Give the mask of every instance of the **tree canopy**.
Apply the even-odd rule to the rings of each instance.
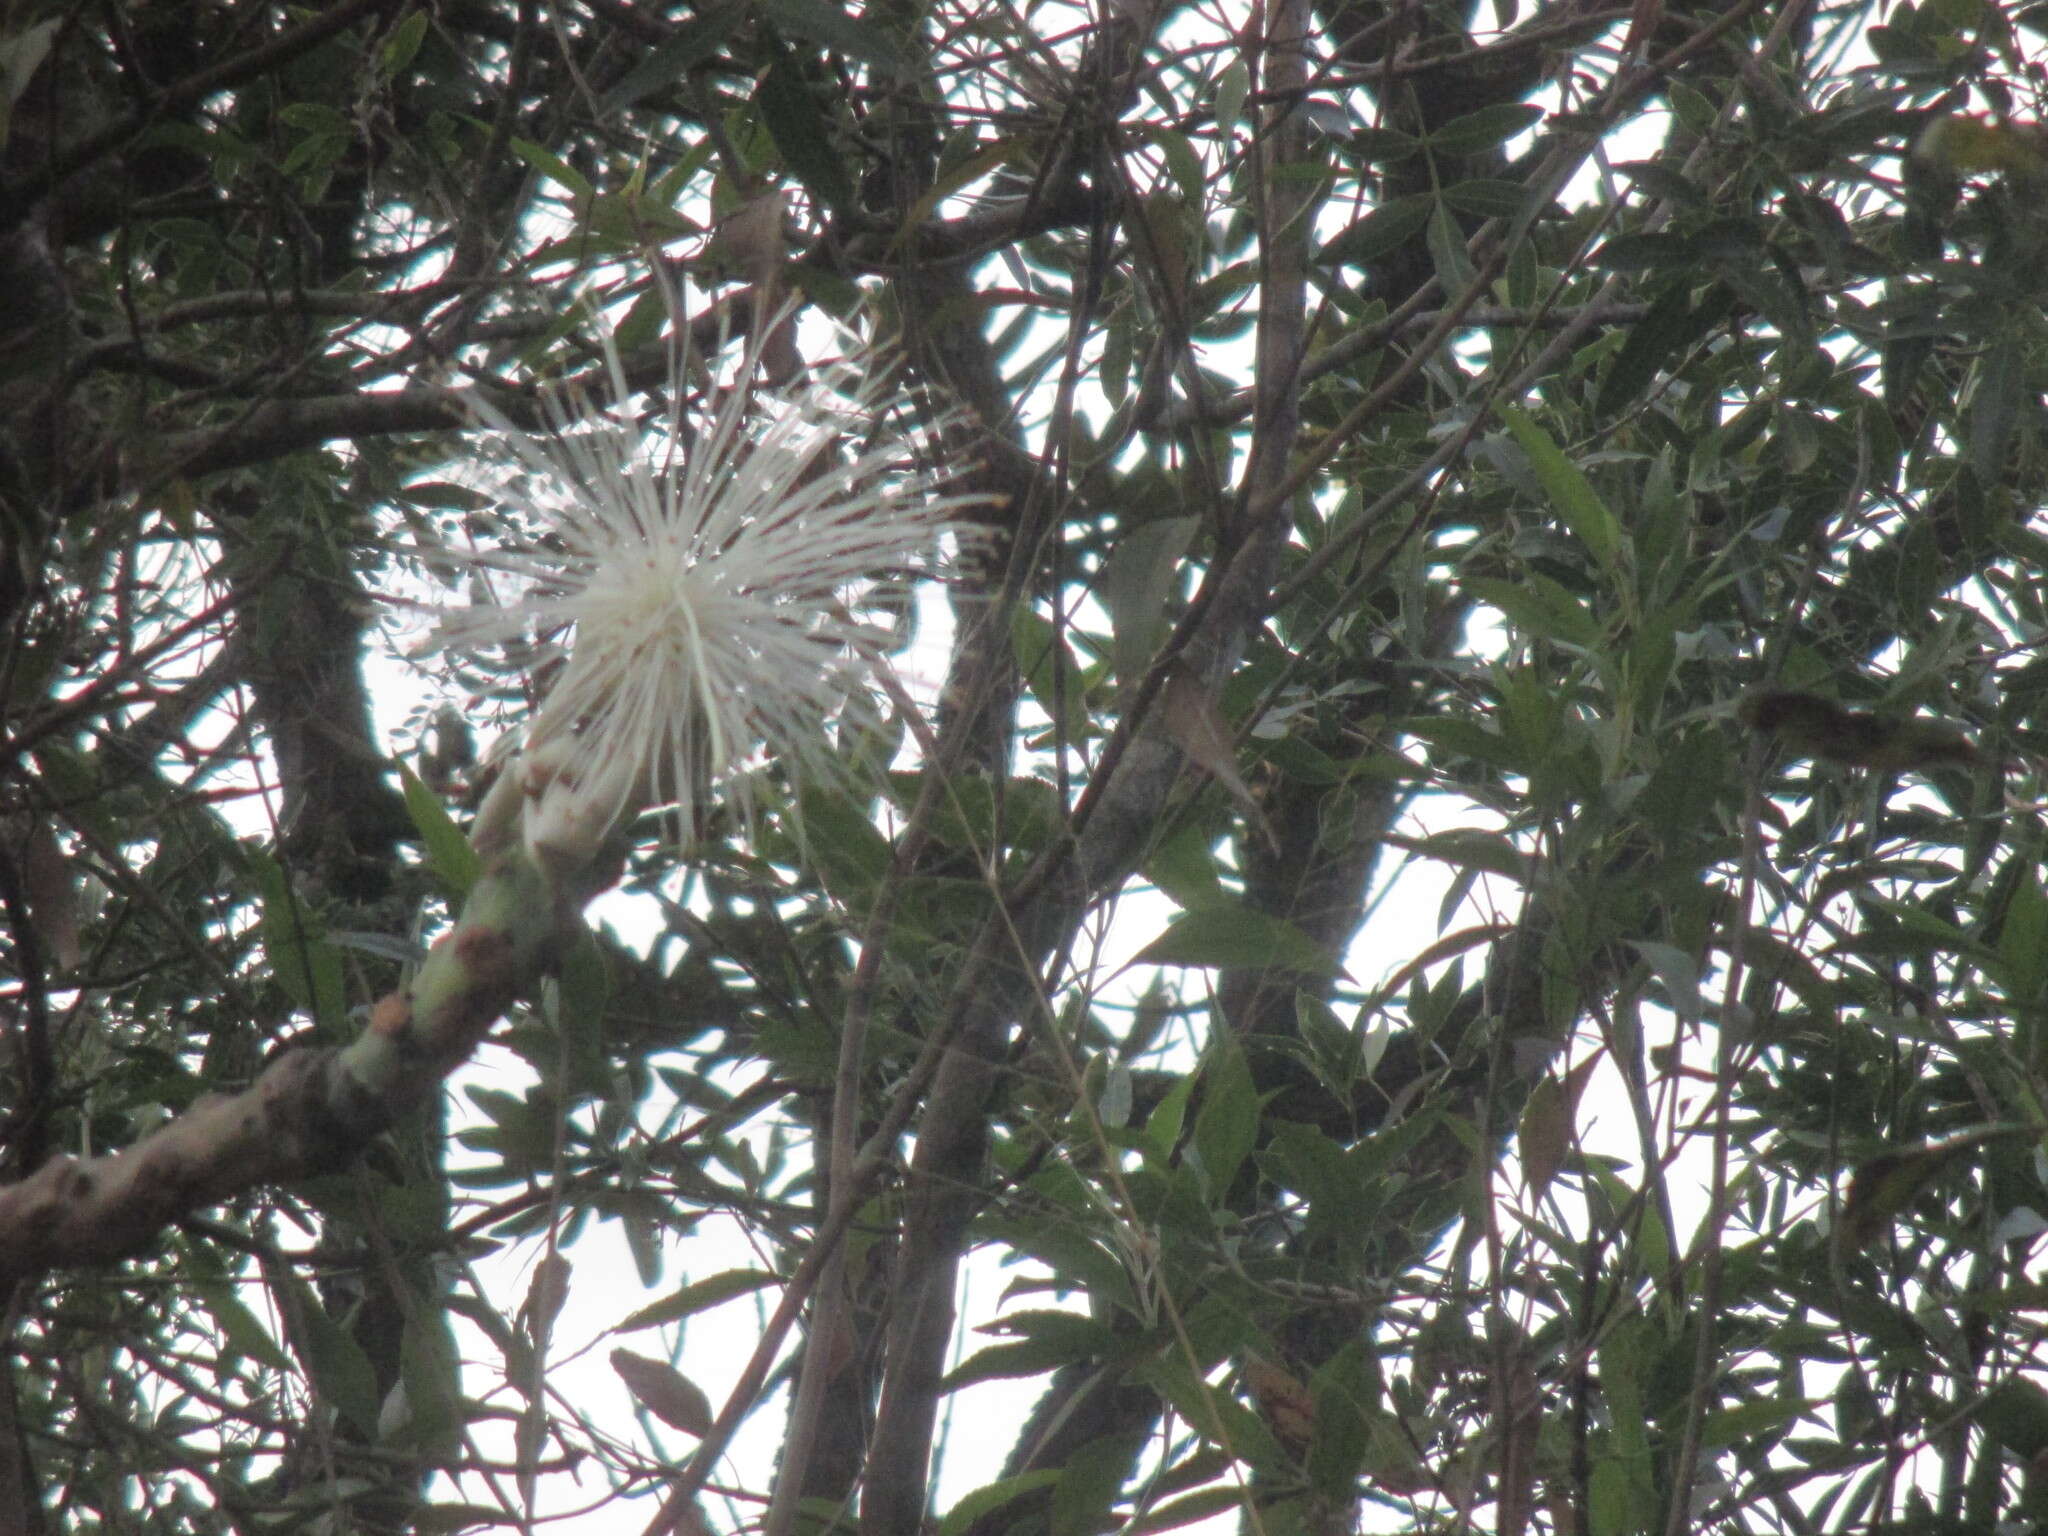
[[[2048,892],[2042,887],[2048,343],[2048,5],[1904,0],[1265,0],[1259,5],[422,0],[21,2],[0,19],[0,1123],[0,1531],[482,1530],[593,1510],[606,1529],[1003,1533],[1404,1530],[1989,1532],[2048,1517],[2048,1378],[2033,1267],[2048,1217]],[[491,599],[472,546],[565,547],[515,515],[554,465],[632,501],[573,441],[593,398],[681,470],[813,383],[834,434],[787,484],[948,499],[938,585],[884,582],[832,634],[893,655],[901,686],[853,690],[811,752],[678,762],[602,857],[554,864],[493,821],[493,783],[530,797],[556,633],[422,652],[430,611]],[[944,1426],[992,1380],[1021,1390],[986,1474],[934,1491]],[[727,565],[768,509],[689,552]],[[768,474],[765,440],[737,440],[724,479]],[[595,1349],[612,1407],[561,1386]],[[773,1420],[774,1458],[729,1455],[736,1430]],[[576,752],[613,726],[572,711],[553,729]]]

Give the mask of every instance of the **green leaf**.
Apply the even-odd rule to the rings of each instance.
[[[1052,1536],[1084,1536],[1115,1527],[1110,1514],[1130,1470],[1131,1449],[1120,1437],[1111,1435],[1088,1442],[1068,1456],[1051,1499],[1047,1526]]]
[[[1653,301],[1644,318],[1633,325],[1602,380],[1595,409],[1602,417],[1617,414],[1635,399],[1703,333],[1721,306],[1704,303],[1696,311],[1690,300],[1691,284],[1682,278],[1669,284]]]
[[[842,214],[853,207],[854,189],[846,165],[833,141],[832,131],[800,66],[791,55],[784,54],[762,74],[754,96],[754,105],[788,168],[817,202],[834,214]]]
[[[287,1282],[293,1295],[287,1315],[292,1341],[317,1392],[368,1441],[374,1441],[378,1430],[379,1404],[374,1369],[354,1338],[328,1315],[310,1286],[295,1278]]]
[[[1744,1403],[1710,1412],[1702,1423],[1701,1444],[1704,1450],[1738,1445],[1765,1452],[1780,1437],[1785,1427],[1817,1404],[1821,1400],[1787,1396]]]
[[[349,141],[344,135],[329,133],[310,133],[295,144],[280,163],[279,168],[285,176],[296,176],[305,171],[323,172],[337,163],[348,148]]]
[[[452,822],[442,801],[402,759],[396,763],[407,813],[420,837],[426,864],[458,898],[467,894],[480,874],[481,863],[467,836]]]
[[[830,52],[851,56],[889,73],[901,73],[906,68],[903,52],[875,11],[855,17],[830,0],[747,0],[734,9],[766,17],[786,36],[802,38]]]
[[[2048,1390],[2030,1380],[2013,1375],[1989,1393],[1971,1415],[1994,1443],[2004,1448],[2015,1461],[2026,1465],[2048,1449]]]
[[[1196,153],[1186,134],[1168,127],[1147,127],[1142,133],[1159,147],[1159,154],[1165,158],[1165,168],[1180,190],[1180,200],[1196,210],[1208,196],[1208,177],[1202,168],[1202,159]]]
[[[1658,199],[1693,208],[1707,208],[1711,201],[1703,189],[1677,169],[1652,160],[1617,163],[1615,169],[1628,176],[1636,186]]]
[[[1563,1084],[1549,1072],[1537,1080],[1525,1103],[1517,1130],[1517,1149],[1526,1188],[1540,1199],[1561,1169],[1568,1153],[1572,1122],[1571,1108]]]
[[[718,1273],[685,1285],[669,1296],[629,1315],[609,1330],[613,1334],[626,1333],[669,1324],[708,1309],[734,1297],[783,1283],[783,1277],[769,1272],[753,1269],[735,1269]]]
[[[1143,1135],[1157,1163],[1164,1164],[1178,1142],[1195,1082],[1194,1076],[1190,1074],[1178,1078],[1147,1119]]]
[[[425,10],[415,10],[407,15],[388,35],[380,50],[380,62],[385,73],[390,76],[402,75],[411,65],[427,32],[430,17]]]
[[[4,95],[4,105],[10,109],[18,102],[47,56],[53,40],[65,22],[61,12],[24,27],[0,42],[0,95]],[[0,144],[5,144],[8,113],[0,113]]]
[[[1068,1364],[1116,1355],[1122,1347],[1115,1332],[1105,1323],[1079,1312],[1044,1309],[1005,1314],[999,1321],[985,1326],[984,1331],[1021,1335],[1015,1342],[987,1346],[971,1355],[946,1376],[942,1389],[949,1391],[980,1381],[1035,1376]]]
[[[286,1371],[290,1370],[290,1359],[266,1326],[234,1295],[232,1286],[226,1281],[214,1279],[190,1279],[185,1286],[221,1330],[228,1348],[223,1351],[223,1357],[238,1352],[273,1370]]]
[[[618,1347],[609,1352],[609,1362],[638,1405],[672,1428],[698,1438],[710,1432],[715,1414],[704,1391],[667,1361],[654,1359]]]
[[[347,139],[352,126],[348,117],[333,107],[313,102],[296,102],[280,108],[278,115],[280,121],[303,133],[314,136]]]
[[[1966,427],[1970,464],[1987,484],[1999,483],[2004,475],[2008,447],[2028,396],[2022,351],[2017,333],[2008,331],[1997,339],[1977,366]]]
[[[1326,241],[1318,253],[1319,260],[1335,265],[1364,265],[1407,243],[1426,228],[1437,202],[1429,194],[1412,194],[1385,202]]]
[[[1562,585],[1538,572],[1528,571],[1517,581],[1482,577],[1466,578],[1461,584],[1467,592],[1499,610],[1520,637],[1548,640],[1591,651],[1599,647],[1604,637],[1604,626]]]
[[[644,1288],[650,1288],[660,1281],[663,1264],[666,1203],[650,1191],[635,1189],[619,1192],[610,1204],[617,1215],[640,1282]]]
[[[1212,1487],[1153,1505],[1146,1513],[1127,1528],[1133,1536],[1147,1536],[1151,1533],[1177,1530],[1209,1519],[1223,1512],[1244,1506],[1249,1496],[1247,1492],[1234,1487]]]
[[[1472,282],[1476,273],[1466,247],[1465,235],[1448,207],[1440,202],[1432,210],[1426,228],[1426,243],[1439,279],[1446,293],[1462,293]]]
[[[462,1399],[455,1348],[441,1310],[415,1300],[403,1324],[400,1347],[400,1376],[408,1412],[402,1442],[408,1449],[443,1450],[456,1444],[461,1422]]]
[[[578,200],[587,200],[595,196],[594,188],[584,177],[553,152],[533,142],[514,136],[509,143],[513,154],[547,179],[570,193]]]
[[[1631,233],[1617,236],[1603,243],[1589,258],[1592,265],[1623,271],[1636,270],[1670,264],[1691,263],[1695,254],[1691,245],[1684,237],[1665,233]]]
[[[1311,937],[1289,921],[1239,906],[1206,908],[1185,913],[1133,958],[1132,964],[1233,968],[1275,968],[1329,975],[1339,969],[1334,958]]]
[[[958,1501],[939,1524],[937,1536],[954,1536],[980,1523],[984,1516],[1019,1498],[1056,1484],[1062,1475],[1058,1468],[1031,1471],[999,1479],[975,1490]]]
[[[1363,163],[1382,164],[1397,163],[1418,154],[1422,147],[1422,140],[1396,129],[1367,127],[1356,130],[1350,137],[1349,148],[1352,155]]]
[[[732,0],[726,4],[709,8],[675,24],[674,32],[624,74],[601,99],[601,106],[613,112],[633,105],[646,97],[675,85],[693,68],[714,56],[746,13],[752,0]]]
[[[1618,563],[1621,549],[1620,525],[1577,465],[1570,460],[1544,430],[1517,407],[1503,403],[1495,408],[1528,458],[1558,517],[1603,566],[1612,570]]]
[[[1012,640],[1018,667],[1035,702],[1052,721],[1062,721],[1060,706],[1065,705],[1063,728],[1070,741],[1082,738],[1089,728],[1081,671],[1065,639],[1052,622],[1022,603],[1012,613]]]
[[[425,507],[477,511],[492,505],[492,497],[475,488],[440,479],[429,479],[409,483],[396,492],[397,499],[409,504]]]
[[[1869,1249],[1879,1243],[1933,1184],[1988,1141],[2031,1134],[2026,1127],[1994,1125],[1963,1132],[1936,1141],[1891,1148],[1864,1159],[1857,1163],[1838,1214],[1834,1234],[1838,1251],[1845,1255]]]
[[[1145,875],[1178,906],[1189,911],[1229,905],[1235,900],[1222,884],[1214,845],[1215,831],[1189,823],[1174,830],[1152,852],[1145,865]]]
[[[610,1087],[610,1069],[605,1047],[605,1023],[611,984],[604,955],[593,934],[585,928],[570,946],[554,984],[544,993],[549,1025],[560,1032],[570,1077],[564,1091],[602,1097]]]
[[[888,839],[870,822],[864,808],[846,794],[813,788],[802,794],[797,822],[804,851],[830,892],[839,900],[859,910],[892,867],[893,851]]]
[[[346,987],[340,952],[326,937],[315,915],[289,883],[283,869],[265,853],[251,851],[263,897],[262,932],[266,957],[273,975],[296,1007],[312,1015],[331,1039],[341,1039],[346,1027]]]
[[[1470,154],[1493,147],[1523,132],[1541,120],[1545,114],[1543,107],[1522,103],[1496,103],[1455,118],[1429,133],[1427,143],[1432,152],[1451,155]]]
[[[1661,1513],[1652,1474],[1648,1411],[1642,1381],[1660,1357],[1660,1335],[1643,1317],[1624,1317],[1609,1331],[1599,1347],[1601,1381],[1606,1395],[1610,1428],[1592,1472],[1588,1503],[1592,1529],[1601,1536],[1624,1536],[1648,1529]]]
[[[1419,739],[1452,755],[1465,757],[1512,772],[1525,772],[1528,767],[1514,745],[1498,732],[1469,717],[1447,715],[1435,717],[1418,717],[1403,723],[1406,729]]]
[[[1114,1062],[1107,1067],[1095,1106],[1095,1112],[1102,1125],[1110,1129],[1120,1129],[1128,1125],[1133,1107],[1133,1078],[1129,1067],[1121,1062]]]
[[[1320,1218],[1359,1208],[1367,1191],[1358,1170],[1332,1138],[1311,1127],[1291,1120],[1277,1121],[1267,1149],[1261,1156],[1270,1176],[1307,1200],[1313,1214]]]
[[[1141,679],[1171,624],[1171,600],[1175,595],[1181,561],[1201,522],[1196,516],[1156,519],[1120,534],[1096,581],[1096,594],[1110,614],[1113,638],[1112,663],[1117,682],[1128,689]]]
[[[1587,1515],[1591,1536],[1628,1536],[1638,1528],[1629,1518],[1630,1492],[1630,1467],[1615,1457],[1603,1457],[1594,1462],[1588,1481]]]
[[[2039,1001],[2044,985],[2048,985],[2048,898],[2030,871],[2022,871],[2014,886],[1999,930],[1996,966],[1997,978],[2011,1000],[2029,1008]]]
[[[1520,183],[1501,179],[1477,178],[1456,183],[1444,189],[1441,195],[1444,204],[1462,213],[1483,217],[1511,218],[1521,212],[1530,195],[1529,189]]]
[[[409,1513],[413,1531],[420,1536],[454,1536],[458,1533],[487,1529],[503,1524],[505,1516],[502,1506],[461,1503],[426,1505]]]
[[[1201,1105],[1194,1126],[1194,1143],[1211,1198],[1220,1200],[1227,1193],[1256,1141],[1261,1103],[1241,1045],[1233,1038],[1226,1038],[1203,1068]]]
[[[1681,1020],[1688,1022],[1699,1020],[1703,1011],[1698,964],[1691,954],[1673,945],[1655,941],[1631,941],[1632,946],[1650,967],[1664,988],[1668,1001]]]
[[[1250,91],[1250,72],[1243,59],[1237,59],[1224,68],[1217,80],[1214,95],[1215,128],[1221,142],[1228,143],[1242,115]]]

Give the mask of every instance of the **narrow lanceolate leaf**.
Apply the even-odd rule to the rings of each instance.
[[[1546,1072],[1532,1088],[1519,1124],[1517,1148],[1526,1187],[1539,1199],[1562,1169],[1569,1154],[1578,1103],[1601,1055],[1597,1050],[1574,1066],[1562,1079]]]
[[[1583,473],[1544,430],[1517,407],[1502,403],[1495,409],[1529,459],[1536,476],[1561,521],[1604,567],[1612,567],[1620,560],[1621,534],[1619,523]]]
[[[673,1323],[739,1295],[780,1283],[781,1277],[762,1270],[741,1269],[722,1272],[683,1286],[669,1296],[629,1315],[611,1328],[612,1333],[624,1333]]]
[[[441,800],[403,761],[397,764],[406,810],[419,837],[428,866],[454,891],[464,895],[475,882],[481,865],[478,856],[465,834],[453,822]]]
[[[1569,1148],[1570,1114],[1562,1084],[1547,1074],[1536,1082],[1524,1107],[1518,1130],[1517,1147],[1525,1183],[1532,1194],[1541,1198],[1561,1168]]]
[[[1305,931],[1287,920],[1242,907],[1206,907],[1183,914],[1134,958],[1135,963],[1203,967],[1268,967],[1317,973],[1336,971],[1335,959]]]

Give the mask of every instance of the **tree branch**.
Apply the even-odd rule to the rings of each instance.
[[[145,1249],[167,1223],[259,1185],[284,1182],[343,1165],[465,1060],[503,1011],[554,962],[586,893],[565,894],[520,853],[506,852],[478,878],[455,925],[437,942],[410,985],[380,1000],[364,1033],[346,1048],[302,1047],[282,1053],[249,1088],[233,1095],[206,1095],[148,1137],[125,1149],[88,1159],[59,1156],[17,1184],[0,1189],[0,1288],[56,1267],[109,1262]]]

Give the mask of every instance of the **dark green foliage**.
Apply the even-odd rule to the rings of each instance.
[[[492,501],[465,445],[465,390],[535,420],[525,387],[591,366],[593,302],[620,327],[635,384],[668,389],[655,268],[681,274],[707,351],[771,288],[883,334],[956,485],[986,498],[951,570],[952,654],[903,642],[930,734],[888,706],[843,733],[844,780],[801,787],[759,764],[755,821],[712,813],[685,855],[650,816],[604,919],[447,1098],[341,1174],[200,1209],[120,1268],[48,1277],[8,1298],[10,1392],[0,1393],[0,1530],[455,1530],[609,1503],[606,1529],[701,1495],[705,1526],[989,1536],[1235,1525],[1251,1531],[1988,1531],[2048,1510],[2038,1251],[2048,1207],[2048,899],[2040,876],[2048,688],[2048,159],[2040,127],[2041,7],[1990,0],[1573,7],[1270,3],[1222,28],[1221,12],[786,1],[676,6],[137,4],[15,6],[0,33],[0,1183],[65,1152],[115,1149],[297,1044],[352,1037],[476,876],[466,837],[496,739],[524,717],[538,658],[398,660],[447,582],[421,541],[479,536]],[[790,1425],[780,1470],[723,1438],[757,1398]],[[825,1348],[730,1355],[800,1316]],[[624,1332],[640,1388],[604,1370]],[[790,369],[835,344],[805,323]]]

